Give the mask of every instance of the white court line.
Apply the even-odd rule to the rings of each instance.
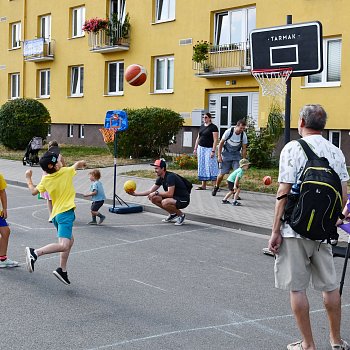
[[[153,288],[158,289],[162,291],[167,292],[167,291],[159,287],[143,282],[138,280],[133,279],[129,279],[132,281],[148,286]]]
[[[151,237],[135,241],[130,241],[119,239],[117,239],[123,241],[123,243],[117,243],[115,244],[98,247],[93,248],[74,252],[74,251],[70,253],[70,256],[85,253],[89,253],[100,250],[105,249],[132,244],[135,244],[145,242],[151,240],[162,238],[166,238],[172,236],[180,235],[197,231],[199,231],[198,229],[193,229],[195,230],[190,230],[164,235]],[[49,260],[57,257],[57,253],[53,256],[47,257],[40,257],[40,261],[45,260]],[[209,227],[207,228],[200,229],[200,231],[206,230],[210,229]],[[27,263],[21,263],[19,265],[24,265]]]
[[[122,341],[87,349],[85,350],[98,350],[116,347],[116,346],[145,341],[153,339],[165,337],[170,335],[174,335],[186,333],[196,332],[206,330],[210,330],[225,327],[240,326],[253,323],[260,322],[269,321],[286,318],[291,318],[295,316],[292,314],[288,314],[286,315],[279,315],[263,318],[254,319],[250,320],[246,320],[238,322],[234,322],[220,325],[216,325],[186,329],[162,333],[149,336],[145,337],[136,338]],[[320,313],[321,312],[325,312],[325,309],[319,309],[317,310],[310,311],[310,314]],[[349,307],[350,303],[342,306],[342,308]]]
[[[20,229],[24,230],[25,231],[29,231],[33,229],[30,227],[18,224],[11,221],[8,221],[7,219],[8,224],[11,226],[16,226]]]
[[[17,207],[9,208],[8,211],[16,210],[21,209],[25,209],[29,208],[38,207],[46,206],[46,202],[45,204],[32,205],[26,206]]]
[[[237,273],[251,276],[252,275],[251,273],[247,273],[242,271],[236,270],[230,268],[217,265],[217,267],[218,267],[222,269],[231,271]]]

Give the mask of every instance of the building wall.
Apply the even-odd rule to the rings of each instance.
[[[178,152],[191,151],[191,147],[183,147],[182,143],[184,130],[194,133],[192,139],[194,143],[198,127],[193,126],[191,115],[193,110],[208,110],[208,94],[254,92],[260,91],[256,80],[248,74],[242,74],[209,78],[198,78],[192,66],[192,47],[197,41],[204,40],[213,41],[213,18],[216,11],[256,5],[256,27],[260,28],[286,24],[286,14],[292,14],[294,23],[319,20],[323,26],[323,36],[328,38],[338,36],[342,37],[342,65],[341,86],[329,88],[304,88],[304,78],[292,78],[291,128],[297,127],[298,111],[302,105],[308,103],[321,103],[329,113],[328,129],[340,130],[342,134],[342,148],[350,161],[349,141],[350,119],[345,117],[347,113],[346,101],[350,92],[350,71],[349,18],[350,3],[346,0],[328,1],[285,0],[282,7],[280,0],[257,0],[253,3],[246,0],[176,1],[176,20],[163,23],[155,23],[154,14],[154,1],[126,0],[126,10],[130,13],[131,30],[129,51],[106,53],[93,53],[89,51],[88,36],[71,39],[70,8],[85,5],[87,19],[95,17],[105,18],[108,10],[108,0],[87,0],[83,2],[76,0],[57,1],[51,0],[14,0],[1,2],[0,26],[0,105],[8,100],[9,74],[13,72],[19,72],[21,76],[21,97],[38,98],[38,70],[47,68],[51,70],[51,98],[39,100],[50,110],[53,125],[51,130],[52,136],[62,142],[82,144],[100,144],[102,139],[97,128],[103,124],[106,111],[111,109],[138,108],[154,106],[169,108],[182,114],[185,119],[185,128],[178,136],[178,143],[174,146]],[[52,14],[52,29],[51,36],[55,46],[54,60],[45,62],[24,62],[23,57],[23,49],[9,50],[9,39],[10,23],[17,21],[22,21],[22,40],[35,39],[38,35],[38,16]],[[106,62],[123,59],[125,67],[136,62],[147,68],[148,78],[144,85],[135,88],[125,83],[123,96],[106,96]],[[173,55],[175,59],[174,93],[166,94],[154,94],[154,56]],[[69,97],[69,66],[84,65],[84,96],[77,98]],[[260,95],[258,117],[260,127],[266,123],[271,100]],[[86,126],[84,139],[67,138],[66,124],[82,124]],[[179,40],[191,37],[193,45],[179,45]],[[234,79],[234,86],[230,83]]]

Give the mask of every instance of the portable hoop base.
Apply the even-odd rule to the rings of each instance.
[[[128,204],[123,200],[116,194],[114,196],[113,207],[111,207],[109,208],[109,212],[119,214],[137,213],[143,211],[143,207],[142,205],[134,204]],[[117,205],[115,204],[115,200],[116,198],[119,203],[119,205]]]

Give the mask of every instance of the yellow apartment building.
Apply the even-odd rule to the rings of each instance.
[[[322,103],[329,115],[326,137],[343,149],[350,162],[350,120],[346,103],[350,95],[350,2],[346,0],[257,0],[252,2],[244,0],[47,0],[0,0],[0,104],[18,97],[39,99],[50,111],[52,122],[48,137],[57,139],[61,143],[84,144],[104,144],[98,129],[103,124],[106,111],[113,109],[138,108],[155,106],[169,108],[180,113],[186,122],[178,137],[175,149],[179,152],[191,153],[203,111],[210,111],[213,115],[221,133],[242,117],[251,116],[258,127],[266,123],[269,107],[269,100],[261,95],[261,89],[251,74],[249,33],[252,29],[286,25],[286,15],[292,15],[293,23],[317,21],[322,22],[323,72],[307,77],[296,77],[292,79],[291,125],[292,138],[296,137],[296,124],[300,107],[307,103]],[[135,87],[127,84],[123,78],[124,69],[134,63],[143,65],[148,71],[147,81],[141,86]],[[192,61],[193,46],[202,40],[210,43],[207,60],[208,66]],[[102,19],[114,19],[113,24],[90,33],[82,29],[84,22],[95,18]]]

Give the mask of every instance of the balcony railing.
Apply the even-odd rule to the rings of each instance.
[[[122,51],[129,50],[129,41],[130,43],[129,37],[126,38],[122,36],[122,28],[120,25],[117,29],[113,30],[111,35],[107,35],[106,30],[101,30],[95,33],[91,31],[88,35],[88,42],[91,52],[97,52],[102,53],[107,52]]]
[[[30,40],[24,41],[23,50],[24,61],[31,61],[35,62],[44,61],[50,61],[54,60],[54,41],[47,39],[41,38]]]
[[[214,45],[210,46],[207,60],[199,63],[193,61],[193,69],[197,71],[197,76],[212,76],[210,77],[220,76],[241,75],[250,73],[250,64],[251,60],[250,57],[249,42],[243,42],[239,43],[235,43],[222,45]]]

